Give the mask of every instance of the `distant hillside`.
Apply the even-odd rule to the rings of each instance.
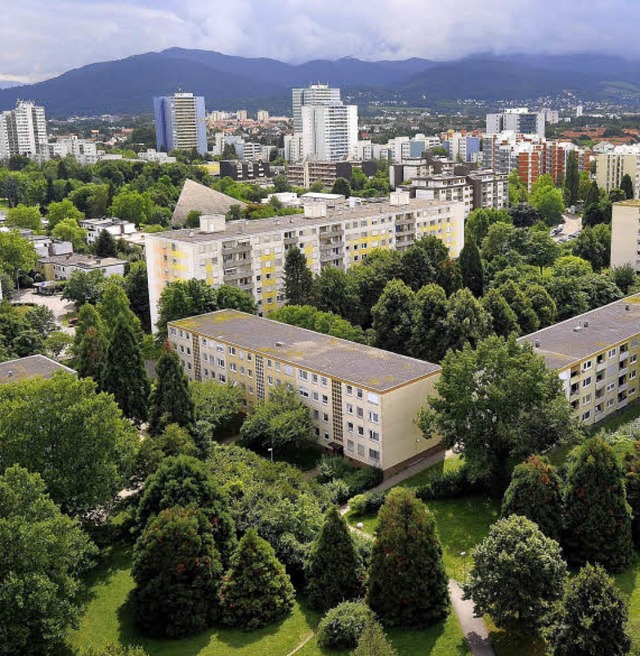
[[[72,70],[57,77],[37,84],[0,89],[0,110],[13,107],[17,98],[32,99],[45,105],[50,117],[111,113],[139,113],[151,111],[153,96],[185,89],[205,96],[208,109],[242,107],[285,111],[290,105],[290,87],[321,81],[353,91],[375,91],[377,97],[399,97],[412,103],[427,104],[431,100],[470,98],[489,100],[519,100],[572,91],[584,99],[631,97],[640,87],[640,64],[619,58],[590,55],[544,56],[528,55],[498,56],[480,55],[452,62],[437,62],[416,58],[406,60],[366,62],[353,58],[334,60],[317,60],[295,65],[268,58],[248,58],[225,55],[217,52],[173,48],[160,52],[152,52],[120,60],[93,64]]]

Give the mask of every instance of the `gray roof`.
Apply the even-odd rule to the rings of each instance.
[[[346,205],[334,210],[329,209],[324,217],[312,218],[299,214],[280,217],[271,217],[253,220],[240,220],[226,221],[225,231],[215,232],[204,232],[199,229],[186,229],[152,233],[147,234],[146,240],[163,239],[186,242],[208,242],[291,229],[327,225],[339,222],[347,222],[355,219],[395,215],[430,208],[448,208],[453,204],[448,201],[440,201],[428,199],[411,199],[410,205],[392,205],[388,202],[375,202],[358,205],[352,208]]]
[[[0,363],[0,385],[16,382],[20,382],[38,377],[47,379],[52,377],[56,372],[64,372],[76,375],[74,370],[44,356],[39,354]]]
[[[39,262],[43,264],[49,263],[54,264],[72,265],[80,268],[93,269],[126,264],[126,260],[110,257],[105,257],[99,258],[92,255],[86,255],[78,253],[72,253],[68,254],[47,256],[39,258]]]
[[[239,205],[245,207],[245,203],[215,190],[200,184],[190,179],[186,179],[181,193],[173,213],[172,224],[184,224],[187,216],[190,211],[195,210],[200,212],[204,215],[225,214],[232,205]]]
[[[520,342],[526,341],[532,344],[536,353],[543,356],[548,367],[554,369],[564,369],[589,357],[631,338],[640,333],[640,294],[636,294],[543,329],[519,339]]]
[[[413,381],[432,375],[441,370],[438,365],[345,340],[234,310],[220,310],[220,311],[171,322],[170,325],[212,339],[218,339],[244,349],[256,351],[279,360],[334,378],[344,380],[374,391],[385,392]]]

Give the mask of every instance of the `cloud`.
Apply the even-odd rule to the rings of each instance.
[[[574,0],[482,0],[286,0],[91,0],[21,0],[4,9],[0,30],[0,79],[39,80],[82,65],[175,46],[208,49],[236,55],[273,57],[293,62],[324,57],[356,56],[366,59],[395,59],[415,56],[436,59],[456,58],[479,52],[507,53],[512,52],[547,53],[597,52],[640,57],[640,44],[635,34],[640,15],[640,4],[632,0],[583,0],[578,6]]]

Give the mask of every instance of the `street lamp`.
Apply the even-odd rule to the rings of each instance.
[[[461,551],[460,555],[463,559],[463,583],[466,583],[466,551]]]
[[[416,438],[415,442],[416,446],[415,456],[416,455],[417,457],[418,451],[418,446],[420,442],[420,438]]]
[[[267,449],[270,454],[270,459],[273,464],[273,447],[270,447]]]

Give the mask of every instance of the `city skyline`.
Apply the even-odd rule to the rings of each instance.
[[[369,4],[287,0],[266,11],[253,0],[184,1],[172,0],[126,0],[115,2],[67,0],[57,4],[55,15],[48,11],[44,0],[29,0],[4,8],[0,36],[5,46],[0,54],[0,80],[27,83],[43,80],[83,65],[176,46],[215,50],[232,55],[271,57],[294,63],[317,58],[333,59],[352,56],[367,60],[418,57],[439,60],[455,59],[474,54],[490,52],[501,54],[524,52],[538,54],[562,54],[588,52],[636,57],[640,56],[634,33],[640,7],[626,0],[615,0],[605,5],[592,0],[582,4],[579,13],[568,0],[551,3],[546,0],[534,6],[522,1],[491,0],[479,7],[475,2],[446,0],[426,6],[418,0],[376,0]],[[64,32],[74,37],[61,43],[57,35]]]

